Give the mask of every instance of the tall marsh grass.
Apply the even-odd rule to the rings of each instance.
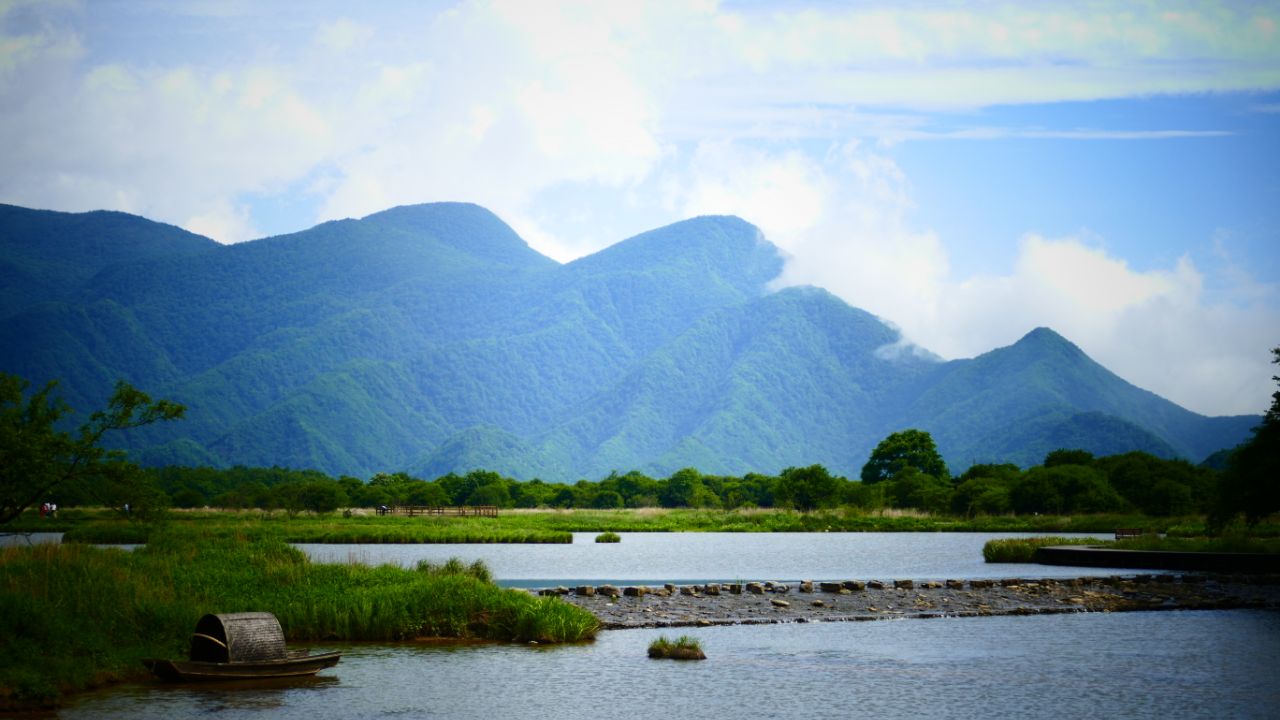
[[[1089,545],[1104,544],[1102,540],[1091,538],[1036,537],[1034,538],[1016,538],[992,540],[984,544],[983,555],[986,562],[991,563],[1033,563],[1036,550],[1044,546],[1061,545]]]
[[[152,533],[169,526],[199,527],[204,532],[222,535],[244,532],[269,535],[285,542],[299,543],[346,544],[486,544],[504,543],[563,544],[572,542],[572,534],[567,531],[522,527],[505,527],[490,520],[473,518],[285,517],[273,516],[246,517],[242,515],[208,513],[188,516],[171,516],[163,526],[118,520],[92,521],[67,530],[63,541],[97,544],[146,543]]]

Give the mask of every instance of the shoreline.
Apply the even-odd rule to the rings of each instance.
[[[1085,576],[1077,578],[1020,578],[957,580],[908,580],[878,581],[710,583],[703,585],[610,585],[549,588],[529,591],[560,598],[593,613],[601,622],[601,630],[623,629],[944,618],[1073,613],[1205,609],[1280,609],[1280,575],[1253,576],[1181,574],[1171,575]]]

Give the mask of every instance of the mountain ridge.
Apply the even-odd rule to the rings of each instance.
[[[930,431],[955,470],[975,461],[1039,462],[1046,445],[1066,437],[1091,450],[1117,445],[1196,460],[1245,438],[1256,417],[1205,418],[1125,382],[1050,328],[1035,328],[1015,343],[969,359],[946,361],[906,344],[898,330],[818,287],[769,288],[785,263],[780,251],[745,219],[704,215],[643,233],[564,265],[538,253],[491,211],[465,202],[395,207],[360,219],[327,222],[307,230],[226,247],[141,218],[45,215],[0,207],[0,240],[24,233],[78,247],[82,230],[102,238],[138,226],[163,239],[87,274],[81,254],[68,251],[65,294],[0,314],[0,369],[40,382],[59,377],[73,407],[96,407],[117,377],[189,406],[185,422],[130,433],[127,446],[146,462],[283,465],[361,476],[407,468],[433,474],[485,467],[519,478],[575,479],[634,469],[661,474],[692,464],[710,473],[776,472],[787,466],[821,463],[851,477],[883,436],[909,426]],[[4,225],[5,211],[23,221]]]

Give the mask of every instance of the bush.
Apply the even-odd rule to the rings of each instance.
[[[621,541],[621,537],[617,533],[611,532],[605,532],[596,536],[595,541],[597,543],[618,543]]]

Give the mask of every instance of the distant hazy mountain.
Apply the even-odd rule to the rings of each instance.
[[[188,406],[187,420],[135,433],[128,441],[136,456],[152,463],[282,465],[361,476],[406,468],[426,476],[484,467],[526,479],[573,480],[637,468],[662,476],[687,465],[712,473],[775,472],[786,466],[819,463],[853,477],[877,441],[892,431],[914,426],[931,432],[955,472],[974,462],[1036,463],[1057,447],[1079,447],[1103,454],[1136,449],[1197,460],[1243,439],[1257,417],[1207,418],[1124,382],[1049,329],[1036,329],[1017,343],[970,360],[945,362],[918,348],[904,347],[896,330],[818,288],[765,289],[783,266],[778,252],[753,226],[734,217],[700,217],[643,234],[566,265],[539,255],[492,213],[473,205],[448,203],[395,208],[363,219],[327,223],[299,233],[225,247],[173,227],[118,213],[63,214],[0,205],[0,369],[40,382],[56,378],[74,408],[98,407],[117,378]]]

